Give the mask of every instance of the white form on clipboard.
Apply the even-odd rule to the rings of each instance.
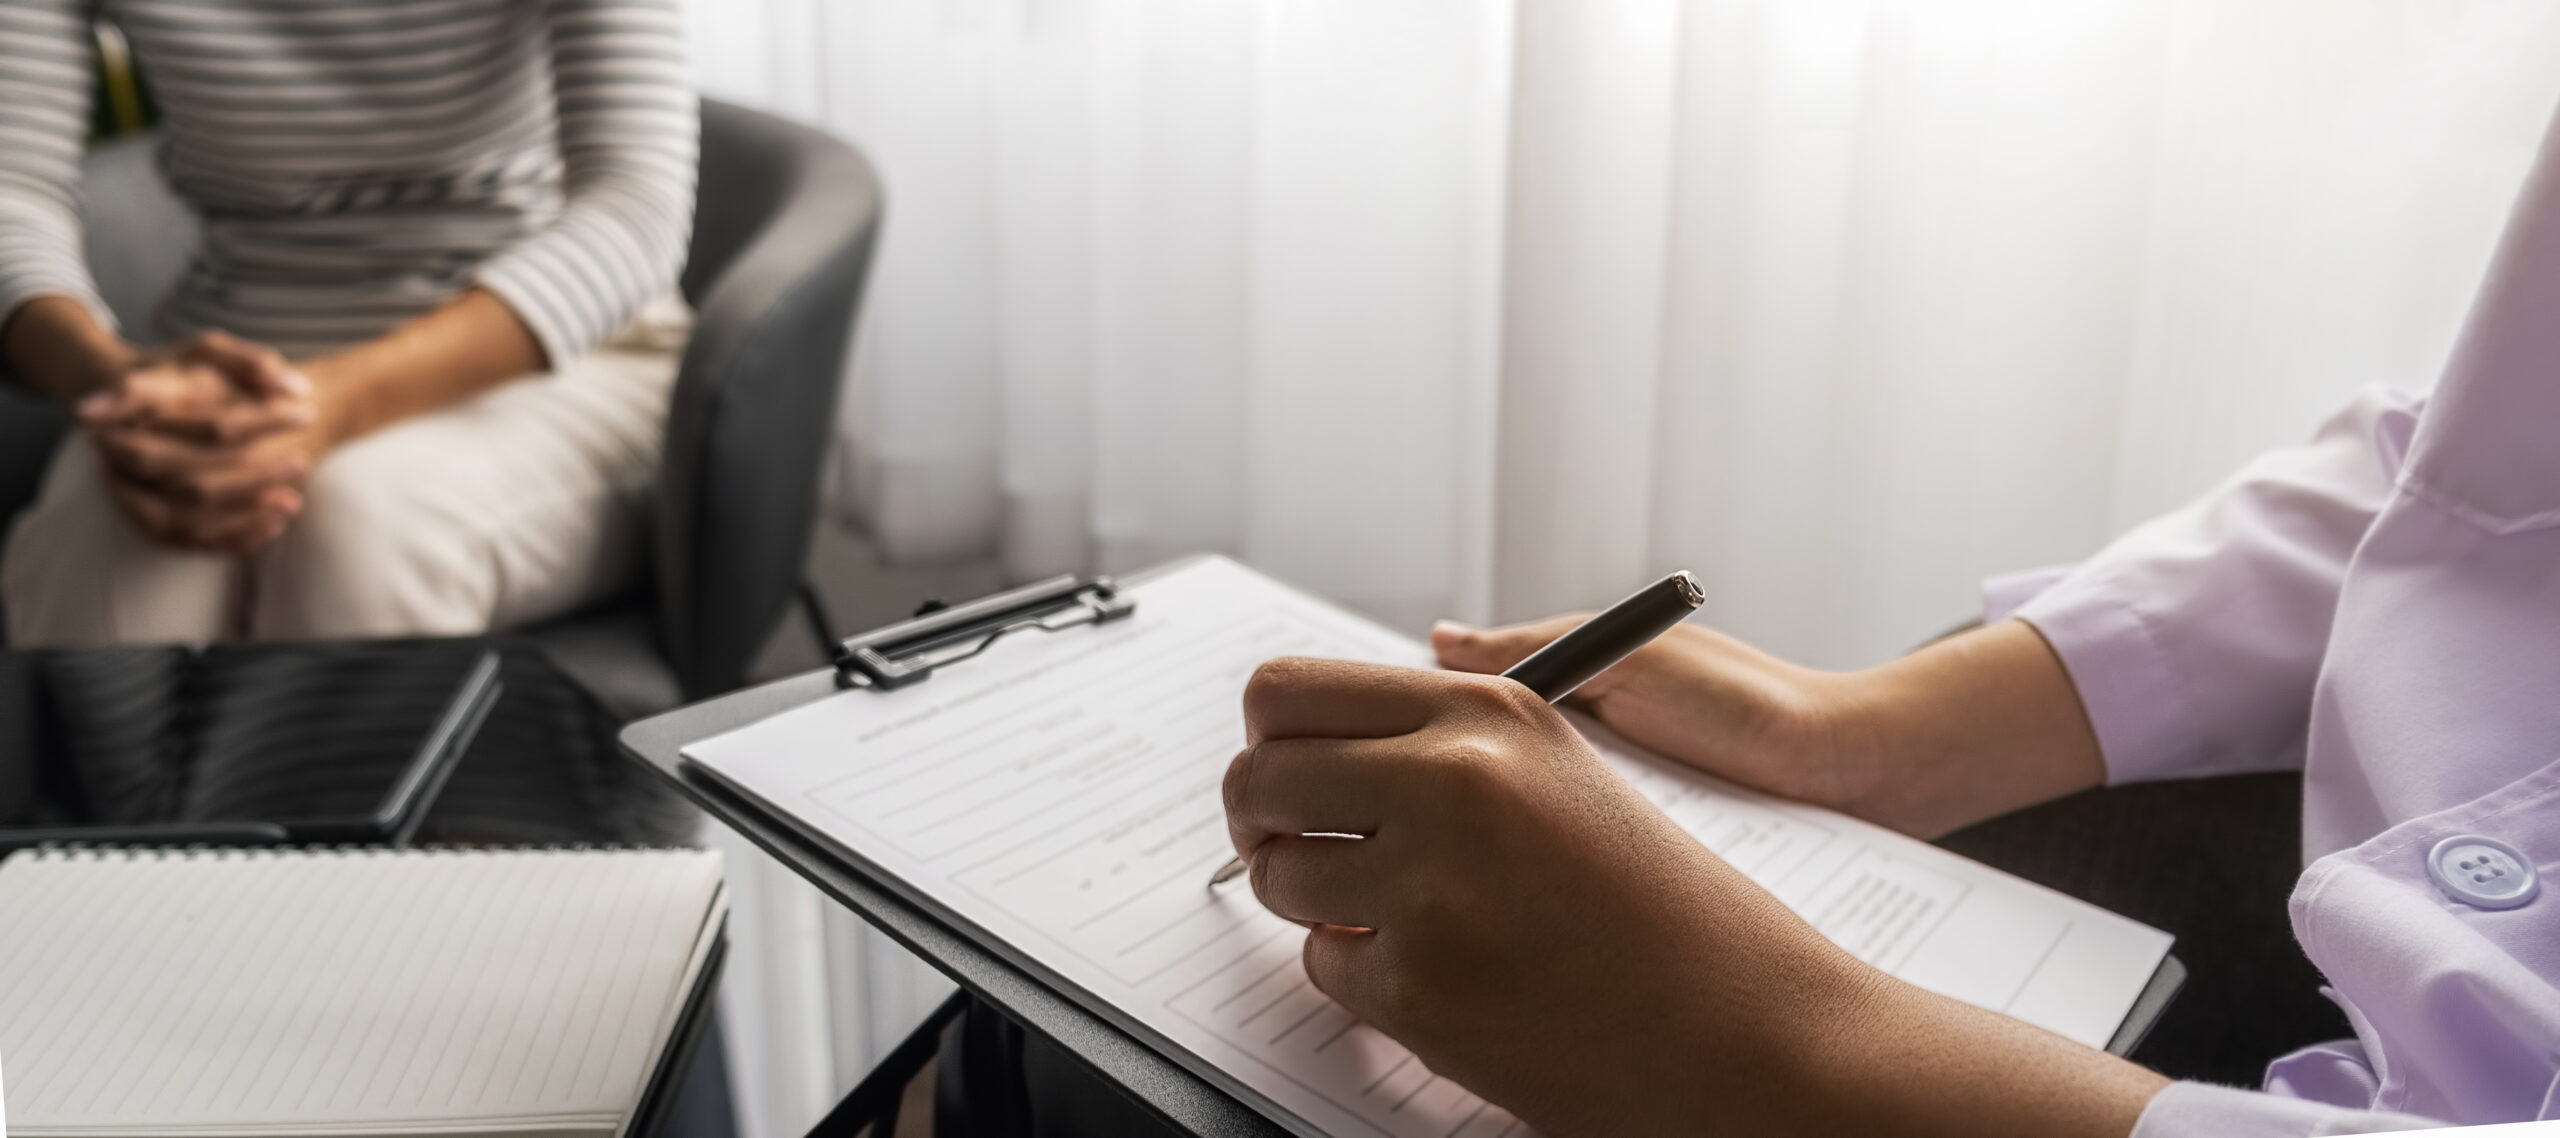
[[[1440,1136],[1526,1134],[1507,1113],[1426,1069],[1412,1054],[1312,989],[1300,968],[1301,929],[1262,910],[1247,888],[1207,889],[1202,882],[1230,855],[1219,790],[1226,765],[1243,743],[1239,698],[1254,667],[1273,657],[1303,654],[1429,667],[1426,647],[1222,558],[1206,557],[1126,588],[1140,602],[1131,617],[1066,636],[1011,637],[932,682],[893,691],[847,691],[682,749],[718,780],[811,827],[932,912],[982,933],[988,943],[1223,1087],[1241,1091],[1297,1130],[1335,1135]],[[1858,957],[1917,985],[2015,1016],[2094,1047],[2106,1044],[2170,948],[2169,935],[1862,820],[1741,790],[1636,749],[1580,716],[1574,717],[1610,762],[1682,826]]]

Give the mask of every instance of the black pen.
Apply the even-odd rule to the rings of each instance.
[[[1673,573],[1641,589],[1580,624],[1501,673],[1553,704],[1687,618],[1704,600],[1702,588],[1688,571]],[[1239,857],[1229,859],[1210,879],[1213,888],[1245,873],[1246,863]]]

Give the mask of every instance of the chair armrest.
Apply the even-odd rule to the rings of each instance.
[[[656,541],[660,636],[687,699],[736,688],[790,599],[804,562],[849,342],[876,241],[881,207],[880,185],[864,157],[839,140],[751,112],[706,101],[704,181],[694,263],[685,274],[698,316],[672,396],[659,494]],[[703,251],[733,250],[715,261]],[[714,154],[715,134],[727,154]]]
[[[0,542],[5,542],[18,514],[34,503],[42,488],[44,476],[67,430],[70,418],[58,409],[10,386],[16,381],[0,367]],[[6,644],[6,612],[0,608],[0,647]],[[0,801],[7,798],[6,790],[0,790]]]
[[[4,533],[18,512],[32,504],[41,488],[43,476],[68,425],[68,417],[58,409],[6,385],[6,376],[0,376],[0,533]]]

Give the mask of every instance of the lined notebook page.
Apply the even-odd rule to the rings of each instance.
[[[1526,1131],[1503,1111],[1431,1072],[1408,1051],[1311,988],[1301,965],[1302,929],[1263,910],[1243,884],[1212,892],[1205,881],[1230,854],[1219,782],[1243,739],[1239,697],[1254,668],[1277,655],[1314,655],[1428,666],[1425,647],[1223,559],[1210,558],[1135,586],[1138,608],[1127,621],[1051,635],[1012,637],[926,683],[894,692],[849,691],[685,749],[719,778],[809,822],[932,906],[982,928],[1017,957],[1155,1033],[1177,1058],[1240,1086],[1304,1132],[1376,1136],[1517,1135]],[[1744,791],[1632,748],[1579,719],[1607,759],[1673,819],[1857,956],[1913,983],[2023,1018],[2094,1046],[2106,1042],[2169,947],[2166,934],[1853,818]]]
[[[725,906],[718,854],[691,850],[21,852],[0,863],[0,1054],[6,1054],[12,1136],[226,1133],[616,1133],[636,1104],[672,1031]]]

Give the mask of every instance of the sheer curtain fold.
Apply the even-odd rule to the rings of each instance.
[[[1695,564],[1707,577],[1716,618],[1735,632],[1827,666],[1874,661],[1965,613],[1972,583],[1990,567],[2066,557],[2100,536],[2113,416],[2129,348],[2159,50],[2157,5],[2003,5],[1961,21],[1925,5],[1728,5],[1690,41],[1692,86],[1682,116],[1679,219],[1670,307],[1684,322],[1660,376],[1670,402],[1654,536],[1665,559]]]
[[[1499,320],[1489,292],[1471,286],[1493,268],[1500,245],[1502,186],[1480,175],[1502,153],[1501,121],[1478,112],[1505,71],[1494,24],[1505,8],[1475,0],[1293,0],[1261,8],[1251,190],[1244,529],[1239,553],[1283,577],[1410,628],[1453,610],[1465,564],[1477,558],[1462,477],[1471,441],[1461,435],[1494,388],[1492,341]]]
[[[884,170],[890,217],[845,403],[845,506],[893,561],[997,563],[1017,579],[1068,569],[1124,570],[1195,549],[1223,550],[1411,631],[1442,615],[1501,620],[1605,602],[1644,576],[1688,566],[1708,580],[1707,619],[1788,657],[1839,668],[1882,660],[1968,613],[1983,574],[2078,557],[2118,530],[2201,490],[2255,451],[2291,441],[2363,383],[2431,384],[2560,85],[2560,8],[2538,0],[693,0],[689,10],[705,90],[815,122],[863,144]],[[790,995],[813,983],[833,1020],[896,1021],[931,995],[895,949],[841,928],[741,959],[757,1011],[732,1016],[772,1054],[809,1045],[858,1070],[878,1041],[864,1028],[813,1041]],[[755,1082],[756,1138],[789,1133],[818,1073]],[[811,924],[795,900],[777,907],[776,936]]]
[[[2107,529],[2117,530],[2169,507],[2286,432],[2297,434],[2354,388],[2371,383],[2421,387],[2434,382],[2560,86],[2560,6],[2527,2],[2326,4],[2293,0],[2287,3],[2178,5],[2168,60],[2136,360],[2126,378]]]
[[[1026,577],[1077,569],[1094,561],[1090,526],[1096,344],[1093,294],[1083,286],[1097,271],[1093,169],[1096,18],[1088,4],[1059,4],[1028,14],[1024,28],[999,48],[1000,66],[1010,79],[994,93],[995,141],[993,230],[997,248],[995,306],[999,327],[1002,528],[994,542],[1007,564]]]
[[[1094,108],[1097,272],[1090,280],[1096,335],[1090,465],[1095,492],[1089,524],[1100,566],[1122,571],[1191,548],[1234,549],[1241,537],[1245,501],[1246,393],[1251,123],[1254,101],[1254,10],[1245,4],[1184,5],[1115,0],[1107,5],[1096,58],[1102,93]]]
[[[693,9],[706,89],[813,119],[864,143],[888,173],[894,210],[846,404],[851,506],[890,557],[913,564],[998,558],[1015,574],[1132,566],[1194,548],[1243,553],[1408,625],[1432,611],[1509,616],[1602,600],[1625,580],[1678,562],[1702,567],[1716,587],[1715,616],[1782,649],[1842,663],[1887,652],[1947,610],[1984,566],[2065,555],[2185,495],[2362,382],[2429,383],[2554,90],[2560,10],[2532,3],[1927,0],[1235,0],[774,0]]]
[[[1515,68],[1500,401],[1494,608],[1507,615],[1605,603],[1656,568],[1649,538],[1657,418],[1669,307],[1668,279],[1683,12],[1680,0],[1522,0]]]

